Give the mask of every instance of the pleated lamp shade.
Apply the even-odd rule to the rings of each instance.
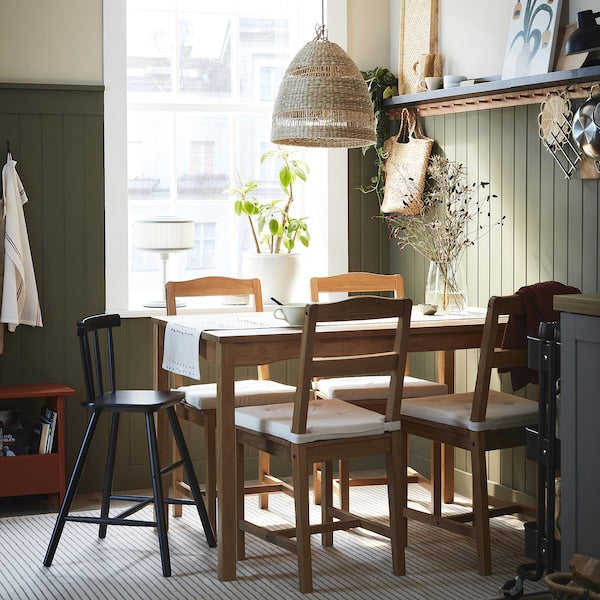
[[[308,43],[297,53],[286,70],[275,101],[272,119],[271,141],[277,144],[310,147],[362,147],[375,143],[374,118],[373,109],[366,83],[359,69],[341,47],[326,39],[319,38]]]
[[[194,221],[186,218],[167,216],[159,216],[136,220],[133,225],[134,239],[134,247],[140,249],[167,253],[194,248]]]

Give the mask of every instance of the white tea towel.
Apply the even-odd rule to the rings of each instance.
[[[14,331],[19,324],[42,327],[42,320],[34,271],[23,208],[28,199],[16,169],[16,163],[9,152],[7,162],[2,171],[5,225],[4,272],[2,303],[0,314],[0,322],[8,324],[9,331]]]

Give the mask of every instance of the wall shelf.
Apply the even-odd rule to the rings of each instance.
[[[553,72],[545,74],[507,80],[490,81],[456,88],[436,90],[393,97],[383,101],[390,120],[399,119],[403,108],[415,108],[421,117],[434,115],[511,106],[541,103],[549,92],[557,92],[568,90],[569,98],[586,98],[593,84],[600,83],[600,66],[596,65],[572,70]]]

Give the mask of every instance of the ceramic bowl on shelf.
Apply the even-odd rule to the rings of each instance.
[[[452,75],[445,75],[443,78],[443,86],[445,89],[449,88],[458,87],[462,81],[466,80],[466,76]]]
[[[426,86],[429,91],[434,90],[436,90],[442,88],[443,82],[443,78],[441,77],[425,77],[425,82]]]

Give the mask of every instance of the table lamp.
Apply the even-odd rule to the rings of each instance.
[[[159,253],[162,264],[162,299],[143,304],[147,307],[160,308],[166,308],[166,268],[170,253],[177,252],[194,248],[194,221],[186,218],[167,216],[156,216],[136,220],[133,224],[133,236],[135,248]]]

